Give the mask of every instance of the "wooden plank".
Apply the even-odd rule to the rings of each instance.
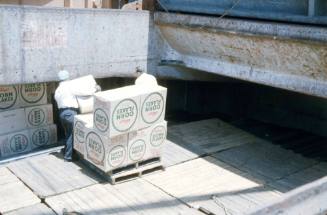
[[[77,190],[54,196],[45,199],[46,203],[58,214],[62,214],[64,207],[69,212],[76,212],[84,214],[105,214],[134,215],[138,214],[120,199],[116,195],[117,191],[109,184],[97,184],[88,187]]]
[[[229,213],[236,214],[240,212],[244,212],[244,208],[251,209],[279,197],[281,194],[273,189],[257,182],[248,174],[230,166],[211,157],[204,157],[206,158],[201,158],[170,167],[164,172],[145,177],[144,179],[162,189],[166,192],[180,199],[193,207],[197,207],[201,206],[217,214],[224,214],[225,210]]]
[[[0,168],[0,186],[5,186],[5,184],[10,183],[17,182],[20,180],[12,174],[7,168],[3,167],[4,168]]]
[[[185,146],[191,145],[200,148],[204,152],[209,154],[238,146],[249,143],[252,143],[260,140],[260,139],[244,131],[233,126],[218,119],[208,119],[210,120],[205,120],[183,124],[181,125],[171,126],[168,131],[170,140],[176,142]]]
[[[12,211],[12,212],[6,213],[3,215],[24,215],[28,214],[39,215],[55,215],[55,214],[50,208],[43,204],[38,204],[34,205],[26,207]]]
[[[98,183],[100,180],[97,175],[92,172],[86,168],[82,168],[76,164],[71,162],[65,162],[61,159],[53,155],[46,155],[44,156],[40,156],[16,162],[8,165],[8,168],[34,191],[38,196],[42,198],[53,195],[92,185]]]
[[[168,140],[165,143],[163,150],[162,159],[164,166],[167,167],[175,165],[186,161],[195,159],[204,154],[204,152],[200,152],[199,150],[192,149],[188,146],[183,145],[179,145],[179,143]]]
[[[163,214],[186,214],[184,215],[193,214],[203,214],[198,211],[190,208],[176,199],[170,196],[154,186],[142,179],[136,180],[114,186],[115,192],[117,197],[119,198],[135,211],[140,214],[150,215]]]
[[[305,158],[293,152],[267,142],[262,141],[251,144],[245,145],[235,148],[231,149],[221,152],[213,154],[213,158],[214,157],[231,165],[236,167],[241,170],[248,172],[253,175],[261,175],[265,177],[269,180],[277,180],[283,178],[288,175],[309,167],[317,163],[317,161],[311,159]]]
[[[327,162],[323,162],[306,169],[304,169],[279,180],[269,183],[269,187],[270,186],[282,192],[287,192],[314,181],[324,177],[327,175]]]
[[[7,169],[5,168],[1,168],[0,171],[0,214],[3,213],[14,210],[24,207],[36,204],[40,202],[40,199],[35,195],[34,195],[32,191],[27,187],[16,177]]]

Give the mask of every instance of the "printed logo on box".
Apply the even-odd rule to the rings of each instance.
[[[149,124],[156,122],[161,116],[163,112],[164,108],[164,99],[161,94],[157,93],[153,93],[149,95],[148,95],[144,101],[142,105],[141,114],[143,121]]]
[[[131,160],[136,161],[137,161],[143,158],[144,155],[146,150],[146,145],[144,140],[139,139],[139,140],[134,141],[129,149],[129,156]]]
[[[24,84],[26,85],[22,85],[20,89],[21,89],[21,95],[24,101],[28,103],[36,103],[40,101],[43,97],[45,94],[45,89],[44,84]]]
[[[31,110],[28,115],[28,121],[31,125],[36,126],[42,125],[44,123],[45,119],[45,115],[44,111],[40,108],[35,108]]]
[[[137,114],[138,112],[136,103],[133,100],[129,99],[125,99],[120,102],[115,108],[113,112],[112,121],[113,126],[117,131],[121,132],[125,132],[129,130],[135,123],[137,119]]]
[[[157,147],[161,146],[165,140],[166,138],[166,128],[163,126],[158,126],[154,128],[151,133],[150,138],[150,142],[152,146]]]
[[[3,86],[1,87],[0,88],[0,109],[7,109],[15,105],[17,98],[17,91],[15,87],[13,86]]]
[[[120,145],[114,147],[110,150],[107,160],[108,158],[108,161],[109,165],[113,167],[117,167],[121,165],[124,161],[126,156],[126,151],[124,147]]]
[[[10,140],[10,147],[13,152],[18,153],[23,152],[27,149],[28,145],[28,139],[25,135],[21,134],[15,134]]]
[[[87,135],[86,139],[86,143],[87,157],[89,159],[97,165],[104,165],[104,158],[105,154],[104,145],[100,137],[96,133],[92,132],[91,132]]]
[[[79,121],[78,120],[75,124],[75,128],[74,132],[75,138],[79,141],[77,142],[84,143],[84,139],[85,135],[84,129],[83,131],[84,125]]]
[[[47,129],[42,128],[40,129],[39,129],[33,132],[32,137],[32,143],[37,146],[43,146],[48,144],[49,142],[50,137],[49,132]]]
[[[109,122],[107,114],[101,109],[99,108],[95,110],[94,115],[94,124],[96,127],[98,129],[103,132],[107,131],[109,128]]]

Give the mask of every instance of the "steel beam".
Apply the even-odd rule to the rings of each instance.
[[[161,58],[165,61],[181,62],[180,65],[191,68],[240,79],[307,94],[327,98],[327,30],[323,28],[308,26],[252,21],[233,19],[224,19],[191,15],[185,15],[155,12],[155,23],[160,32],[161,36],[168,45],[163,46],[166,52],[161,54]]]
[[[276,201],[268,205],[266,205],[261,208],[249,213],[249,215],[263,215],[261,214],[270,215],[275,215],[298,214],[309,215],[307,214],[314,215],[323,215],[327,214],[327,177],[323,178],[309,184],[307,184],[286,194]]]

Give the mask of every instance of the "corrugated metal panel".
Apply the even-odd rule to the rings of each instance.
[[[160,0],[160,4],[164,10],[203,14],[220,15],[226,15],[242,17],[277,20],[279,21],[298,22],[320,24],[327,24],[327,1],[323,0],[218,0],[165,0]]]

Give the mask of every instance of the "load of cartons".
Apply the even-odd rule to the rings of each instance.
[[[104,173],[110,173],[114,170],[154,158],[161,158],[163,146],[165,142],[167,133],[167,123],[164,119],[165,115],[165,110],[167,89],[158,85],[153,86],[133,85],[129,86],[101,92],[95,94],[94,99],[94,109],[92,114],[76,115],[74,123],[74,148],[85,160]]]
[[[29,152],[33,150],[53,144],[57,142],[57,134],[56,125],[53,124],[53,112],[52,105],[47,103],[47,99],[46,84],[40,83],[36,84],[15,85],[5,86],[0,86],[0,159],[2,159]]]

